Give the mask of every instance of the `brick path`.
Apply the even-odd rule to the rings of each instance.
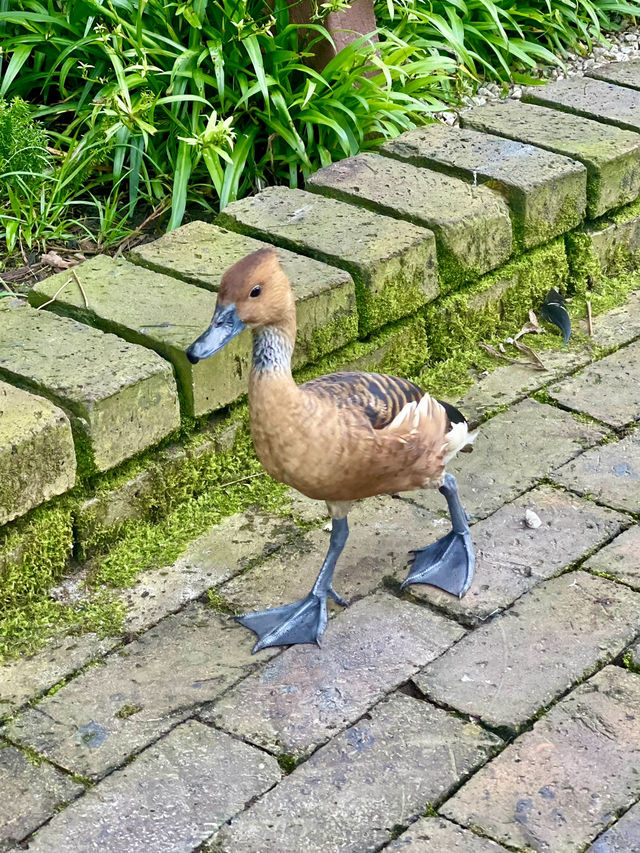
[[[87,660],[82,638],[62,643],[11,669],[15,713],[5,726],[0,754],[0,849],[40,853],[188,853],[286,853],[389,850],[411,853],[533,851],[544,853],[631,853],[640,851],[640,434],[639,358],[640,293],[624,307],[596,320],[595,337],[610,354],[576,371],[575,354],[557,356],[546,393],[523,399],[523,368],[504,366],[473,388],[462,401],[472,413],[501,409],[483,423],[473,456],[461,456],[453,466],[472,519],[478,561],[475,582],[462,602],[430,587],[415,587],[399,596],[396,581],[406,573],[406,551],[441,536],[448,524],[443,503],[434,492],[371,499],[353,509],[350,539],[336,573],[335,587],[354,602],[347,611],[333,611],[321,650],[307,645],[250,655],[253,637],[207,603],[206,590],[212,586],[236,609],[284,603],[308,590],[329,540],[320,506],[301,498],[294,505],[302,526],[253,515],[233,517],[199,538],[167,572],[147,572],[129,592],[132,641],[120,646],[106,640],[92,666],[76,671]],[[68,675],[60,688],[34,701],[42,685]],[[524,525],[525,510],[534,509],[542,523],[535,530]],[[266,540],[274,552],[261,558]]]

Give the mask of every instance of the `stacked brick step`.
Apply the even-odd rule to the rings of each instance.
[[[527,92],[522,102],[508,101],[464,112],[459,129],[433,125],[406,133],[371,152],[325,167],[310,177],[306,190],[274,187],[228,206],[215,224],[194,222],[135,250],[126,261],[100,256],[77,267],[77,279],[65,272],[35,284],[27,304],[10,298],[0,302],[0,585],[9,533],[35,508],[71,491],[73,515],[81,516],[104,472],[125,471],[128,459],[179,464],[185,431],[208,430],[207,421],[245,394],[250,352],[248,332],[210,360],[194,366],[187,361],[184,349],[208,324],[222,273],[234,261],[265,244],[275,246],[297,296],[299,327],[294,367],[304,376],[346,366],[417,374],[428,361],[448,358],[455,350],[456,328],[474,316],[482,333],[491,334],[490,322],[519,296],[521,306],[534,304],[551,285],[579,291],[622,269],[635,267],[640,247],[640,68],[635,63],[613,64],[581,81],[567,80]],[[208,445],[210,454],[222,451],[217,439]]]

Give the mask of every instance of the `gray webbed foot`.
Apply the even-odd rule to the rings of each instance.
[[[267,647],[305,643],[319,643],[327,624],[327,595],[340,605],[347,608],[348,604],[333,588],[332,583],[334,567],[347,539],[348,533],[347,517],[333,520],[330,547],[313,589],[306,597],[296,602],[279,607],[237,616],[236,621],[255,632],[259,639],[251,652],[255,653]]]
[[[467,591],[472,582],[475,562],[475,557],[469,533],[460,533],[452,531],[429,546],[412,552],[411,569],[401,588],[417,583],[433,585],[461,598]]]
[[[279,607],[237,616],[236,621],[255,632],[259,639],[251,652],[255,653],[266,647],[304,643],[318,643],[327,624],[326,596],[318,596],[312,592],[299,601]]]
[[[428,546],[412,552],[411,569],[401,588],[411,584],[418,583],[433,585],[461,598],[468,591],[473,578],[475,563],[475,555],[469,529],[469,517],[459,501],[456,481],[452,474],[446,474],[440,491],[447,500],[453,528],[450,533]]]

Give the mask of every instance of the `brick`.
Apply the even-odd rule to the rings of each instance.
[[[614,427],[621,427],[640,419],[640,341],[625,347],[599,361],[592,363],[576,374],[560,383],[549,387],[549,395],[563,406],[589,415]]]
[[[603,573],[640,590],[640,524],[636,524],[616,537],[610,544],[600,550],[586,561],[583,568],[596,573]]]
[[[640,59],[630,59],[626,61],[619,61],[611,62],[597,68],[590,69],[585,76],[602,80],[622,86],[626,86],[635,89],[640,89]]]
[[[119,641],[114,638],[99,638],[95,633],[89,633],[79,636],[72,636],[54,639],[35,655],[27,658],[22,657],[0,663],[0,717],[11,715],[27,702],[40,696],[62,680],[66,678],[90,662],[111,650]]]
[[[276,253],[292,287],[296,301],[298,331],[294,356],[294,367],[312,361],[356,339],[358,327],[354,283],[348,272],[281,248],[276,248]],[[136,263],[216,292],[223,274],[230,266],[247,255],[271,244],[197,220],[164,235],[156,241],[137,247],[130,257]]]
[[[218,354],[195,365],[188,361],[185,350],[208,326],[215,306],[215,298],[205,290],[108,256],[98,256],[84,263],[77,269],[90,307],[85,309],[82,295],[72,279],[70,285],[57,295],[55,310],[114,334],[134,344],[154,350],[173,364],[185,413],[192,416],[201,416],[231,402],[246,392],[250,365],[251,334],[247,331]],[[43,280],[31,291],[30,302],[38,306],[49,300],[69,275],[65,272]]]
[[[47,311],[37,311],[18,300],[3,299],[0,304],[0,322],[4,331],[0,345],[0,375],[24,385],[64,408],[70,416],[76,440],[76,450],[81,449],[78,465],[104,471],[156,443],[180,425],[177,391],[171,367],[155,353],[128,343],[68,318],[59,317]]]
[[[593,449],[561,467],[551,475],[555,481],[581,494],[588,495],[594,499],[609,506],[629,512],[636,513],[640,512],[640,429],[621,440]]]
[[[640,291],[630,293],[626,304],[613,309],[602,315],[595,317],[593,323],[593,341],[603,347],[617,347],[630,342],[640,336]]]
[[[272,187],[256,195],[228,205],[218,219],[221,225],[254,236],[266,238],[281,246],[332,264],[348,271],[355,281],[360,333],[365,334],[414,312],[437,294],[438,284],[435,237],[429,230],[332,199],[324,198],[312,193],[280,187]]]
[[[387,373],[394,375],[409,376],[418,374],[428,361],[429,355],[424,318],[420,312],[416,316],[394,322],[368,336],[366,340],[353,343],[336,351],[312,365],[308,365],[295,373],[293,378],[299,383],[329,372],[357,370]]]
[[[541,305],[551,286],[565,293],[569,280],[569,269],[563,240],[557,240],[512,259],[500,268],[453,292],[441,296],[424,308],[424,315],[431,362],[458,357],[461,341],[479,342],[492,338],[514,335],[528,319],[531,306]]]
[[[462,126],[531,144],[577,160],[587,168],[587,213],[590,218],[598,217],[611,209],[635,200],[640,190],[640,135],[632,132],[536,105],[511,100],[472,109],[461,114]]]
[[[538,711],[571,686],[617,656],[636,635],[638,630],[637,616],[640,599],[634,592],[605,579],[578,571],[547,581],[528,593],[511,608],[488,624],[475,630],[413,679],[420,690],[436,701],[477,717],[492,727],[505,727],[516,731]]]
[[[550,853],[577,853],[611,822],[612,815],[630,806],[640,795],[640,777],[636,771],[640,755],[640,728],[637,723],[640,712],[640,677],[616,667],[607,667],[560,702],[544,717],[462,787],[441,809],[444,815],[465,826],[472,825],[491,838],[515,848]]]
[[[529,145],[465,128],[450,128],[438,122],[400,135],[381,146],[381,153],[418,166],[433,168],[478,184],[484,184],[502,194],[509,204],[514,227],[514,235],[523,248],[532,248],[579,225],[585,215],[587,175],[585,166],[566,157]]]
[[[191,542],[179,558],[170,566],[146,570],[138,576],[134,586],[124,591],[121,597],[127,608],[124,630],[138,632],[151,626],[168,614],[179,610],[184,604],[201,596],[208,590],[247,568],[255,560],[269,555],[298,534],[299,529],[279,518],[272,518],[248,511],[225,519]]]
[[[202,718],[271,752],[305,757],[341,730],[353,723],[370,707],[410,677],[418,668],[442,653],[465,632],[459,625],[427,610],[398,600],[387,593],[379,593],[355,604],[328,625],[320,649],[294,645],[226,694]]]
[[[0,849],[5,850],[14,842],[20,842],[52,816],[57,809],[83,792],[83,786],[47,763],[34,764],[18,749],[0,740]]]
[[[640,849],[640,802],[633,806],[589,847],[586,853],[638,853]]]
[[[145,751],[129,766],[114,773],[54,818],[29,844],[29,853],[50,853],[55,850],[71,853],[98,853],[105,850],[115,853],[190,853],[213,831],[242,808],[248,800],[261,794],[279,780],[280,772],[275,759],[193,720],[178,727]]]
[[[627,652],[628,657],[631,668],[636,672],[640,672],[640,641],[629,648]]]
[[[64,412],[46,400],[0,381],[0,526],[12,520],[52,497],[71,489],[75,483],[76,465],[73,437],[68,419]]]
[[[494,514],[472,526],[471,534],[476,554],[475,576],[466,595],[461,600],[429,585],[414,585],[409,589],[412,596],[427,601],[468,624],[476,625],[508,606],[542,581],[549,579],[608,541],[625,527],[628,521],[625,516],[563,491],[543,486],[533,490],[501,508]],[[536,529],[527,528],[524,519],[526,510],[533,510],[541,520],[541,526]]]
[[[10,739],[30,746],[66,769],[94,779],[99,778],[181,721],[200,704],[212,700],[246,674],[254,664],[250,652],[253,643],[247,631],[239,626],[230,626],[229,621],[202,605],[192,604],[174,617],[169,617],[118,653],[109,657],[103,666],[90,669],[14,720],[9,727]]]
[[[546,368],[544,372],[517,365],[509,364],[479,376],[469,390],[455,402],[470,423],[476,423],[485,416],[505,406],[521,401],[529,394],[589,363],[592,357],[591,351],[586,348],[572,351],[567,349],[537,351]]]
[[[596,224],[589,225],[567,236],[567,252],[572,269],[574,284],[578,290],[598,289],[598,284],[604,279],[624,275],[637,270],[640,265],[640,217],[638,213],[637,205],[633,204],[617,212],[612,218]]]
[[[624,129],[636,132],[640,131],[640,92],[600,80],[587,77],[575,77],[556,81],[540,87],[534,87],[524,91],[522,101],[535,104],[608,123]]]
[[[479,275],[497,267],[512,254],[512,229],[508,208],[502,198],[486,187],[470,185],[460,179],[386,158],[374,153],[365,153],[332,164],[314,173],[307,181],[308,188],[327,196],[349,202],[432,229],[436,235],[441,283],[452,286],[470,276]]]
[[[173,363],[187,413],[199,417],[229,403],[246,393],[251,352],[251,335],[248,330],[218,354],[196,365],[188,361],[184,350],[208,327],[215,305],[215,297],[209,290],[122,260],[99,255],[77,268],[90,308],[85,308],[83,296],[73,279],[56,297],[55,310],[118,335],[128,341],[152,349]],[[348,274],[312,260],[280,251],[294,262],[286,267],[292,276],[292,286],[297,299],[299,327],[294,366],[298,366],[354,339],[358,333],[354,286]],[[210,242],[217,252],[217,264],[212,263],[212,273],[217,272],[217,283],[226,268],[261,244],[239,235],[228,235],[244,243],[244,251],[232,246],[226,237],[229,233],[203,223],[193,223],[211,229]],[[48,301],[70,277],[66,272],[41,281],[31,291],[30,300],[35,306]],[[178,253],[177,262],[184,256]],[[218,234],[226,238],[220,242]]]
[[[447,468],[457,477],[461,501],[468,513],[478,518],[485,518],[501,506],[529,489],[550,472],[598,441],[605,435],[605,430],[593,424],[577,421],[570,413],[530,400],[525,400],[481,425],[472,454],[460,454]],[[432,489],[409,493],[421,506],[432,511],[442,511],[442,497]]]
[[[334,584],[337,591],[348,600],[366,595],[381,585],[385,577],[403,580],[408,571],[408,550],[426,545],[438,538],[443,533],[443,519],[407,501],[394,499],[388,496],[376,496],[357,503],[349,514],[349,537],[335,569]],[[277,554],[234,578],[220,588],[221,595],[239,612],[283,605],[305,596],[313,585],[329,546],[329,529],[311,531],[303,538],[280,549]],[[332,612],[341,610],[330,601],[329,608]],[[445,508],[444,499],[440,500],[440,510]],[[263,544],[257,536],[257,544]]]
[[[504,848],[492,841],[478,836],[471,831],[438,817],[425,817],[413,824],[401,835],[383,849],[392,853],[398,852],[403,853],[442,853],[446,851],[450,853],[508,853]]]
[[[309,853],[321,850],[339,850],[343,853],[359,853],[376,850],[391,838],[396,825],[405,823],[423,813],[426,803],[436,803],[443,799],[461,778],[486,761],[500,743],[499,739],[475,725],[466,723],[430,705],[402,695],[397,695],[378,705],[356,725],[337,736],[256,803],[220,831],[206,849],[222,853]]]

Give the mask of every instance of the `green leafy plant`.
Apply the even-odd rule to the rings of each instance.
[[[527,83],[536,81],[531,75],[537,64],[560,65],[568,50],[584,53],[591,49],[594,41],[602,40],[602,34],[619,28],[625,16],[637,16],[640,12],[640,6],[635,3],[611,0],[528,0],[517,4],[508,0],[383,0],[376,0],[377,19],[387,26],[393,26],[400,36],[410,33],[420,36],[426,43],[448,52],[456,59],[462,80],[477,82],[485,78],[501,80],[515,79]]]
[[[154,0],[71,0],[0,0],[0,18],[7,61],[1,78],[0,91],[42,102],[36,116],[44,120],[58,149],[70,151],[101,134],[106,145],[106,170],[99,176],[103,187],[127,185],[129,214],[141,199],[152,205],[171,195],[170,229],[181,223],[188,202],[215,212],[240,195],[274,181],[298,185],[309,172],[340,157],[351,155],[415,125],[444,104],[438,95],[440,79],[455,71],[455,61],[418,38],[409,41],[381,30],[377,44],[365,36],[341,52],[320,72],[311,67],[315,43],[330,36],[318,22],[302,26],[290,23],[287,3],[277,0],[271,9],[256,0],[196,0],[168,3]]]

